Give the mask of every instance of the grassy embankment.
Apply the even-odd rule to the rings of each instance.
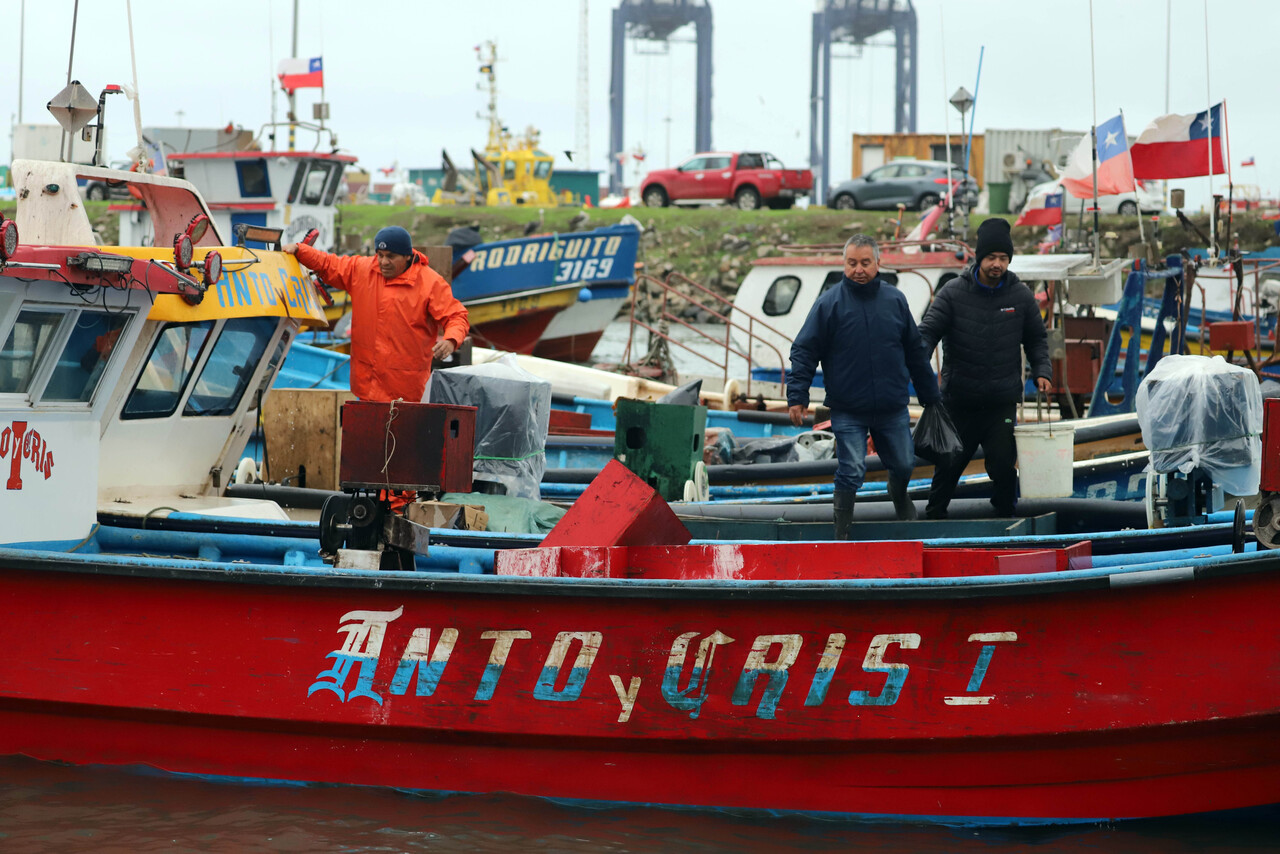
[[[894,236],[897,212],[835,211],[817,207],[807,210],[746,212],[725,206],[696,209],[676,208],[589,209],[586,228],[615,223],[631,214],[645,227],[641,258],[648,272],[658,275],[671,268],[728,296],[734,293],[755,258],[779,253],[782,244],[839,243],[857,231],[868,231],[884,239]],[[468,208],[361,205],[340,207],[341,250],[365,252],[378,228],[394,224],[409,229],[417,245],[440,245],[451,228],[476,223],[485,241],[521,236],[527,223],[542,219],[542,231],[566,231],[578,208]],[[1136,218],[1106,217],[1102,221],[1104,255],[1132,257],[1141,253]],[[1254,250],[1280,244],[1271,222],[1252,217],[1237,217],[1232,227],[1244,249]],[[1173,217],[1163,216],[1157,224],[1161,256],[1204,243],[1197,236],[1181,228]],[[118,231],[116,214],[107,213],[107,202],[88,202],[86,208],[104,243],[115,242]],[[1045,228],[1015,228],[1014,237],[1018,252],[1033,252],[1045,233]],[[913,227],[920,214],[906,212],[902,233]],[[975,215],[970,221],[970,245],[978,224],[988,217]],[[1207,235],[1207,216],[1192,219]],[[12,216],[12,202],[0,204],[0,211]],[[1153,223],[1148,219],[1144,224],[1150,239]]]

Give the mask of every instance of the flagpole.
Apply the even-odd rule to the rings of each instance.
[[[1207,144],[1208,156],[1208,173],[1210,202],[1212,206],[1209,224],[1210,228],[1210,251],[1212,258],[1216,261],[1217,253],[1216,221],[1218,210],[1213,191],[1213,159],[1212,142],[1213,136],[1212,93],[1210,81],[1209,36],[1208,0],[1204,0],[1203,4],[1204,16],[1204,27],[1206,51],[1206,91],[1208,106],[1207,118],[1208,130]]]
[[[1089,8],[1092,107],[1093,111],[1091,132],[1092,146],[1093,215],[1094,232],[1093,237],[1093,262],[1095,270],[1100,267],[1100,249],[1097,174],[1098,162],[1096,108],[1096,77],[1094,49],[1093,2],[1089,1]]]
[[[1140,241],[1145,247],[1145,231],[1143,223],[1143,213],[1141,207],[1141,201],[1138,196],[1137,191],[1138,188],[1136,179],[1134,179],[1134,190],[1136,213],[1138,221]],[[1130,176],[1133,171],[1132,162],[1132,154],[1127,137],[1127,130],[1124,118],[1123,109],[1120,109],[1121,125],[1121,133],[1126,145],[1126,155],[1130,160]]]

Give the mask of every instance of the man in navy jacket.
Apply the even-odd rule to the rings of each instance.
[[[920,335],[906,299],[898,289],[879,278],[879,246],[870,235],[853,235],[844,247],[844,278],[817,298],[791,349],[787,392],[791,423],[801,425],[815,371],[821,363],[837,453],[833,503],[836,539],[847,539],[857,491],[864,480],[868,432],[889,474],[889,490],[899,519],[915,519],[916,511],[906,492],[915,459],[908,411],[909,381],[914,384],[918,400],[927,406],[940,400],[936,377],[928,361]]]

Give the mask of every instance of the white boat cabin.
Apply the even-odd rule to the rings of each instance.
[[[210,213],[194,186],[183,180],[63,163],[19,160],[14,163],[13,176],[18,198],[16,248],[0,257],[0,473],[6,488],[0,490],[0,542],[78,541],[88,535],[100,508],[144,515],[162,507],[204,513],[226,512],[229,500],[220,498],[253,428],[261,396],[270,385],[298,328],[325,324],[311,284],[290,255],[223,244],[217,227],[198,227]],[[77,189],[77,176],[128,184],[147,205],[151,229],[143,246],[98,246]],[[283,519],[278,507],[237,508],[236,515],[263,514]],[[181,259],[173,245],[185,233],[195,248]]]
[[[232,239],[238,224],[282,229],[284,242],[298,242],[311,228],[320,232],[314,246],[326,251],[336,251],[336,209],[345,167],[357,159],[350,155],[309,151],[250,151],[169,153],[164,160],[170,173],[185,179],[200,190],[221,233]],[[120,241],[126,245],[148,245],[151,233],[149,210],[135,199],[114,204],[110,208],[120,214]]]

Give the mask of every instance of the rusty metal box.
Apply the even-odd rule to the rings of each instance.
[[[1233,350],[1237,351],[1252,350],[1256,345],[1254,321],[1222,321],[1209,324],[1210,348],[1215,351],[1226,350]]]
[[[467,406],[396,402],[349,401],[342,407],[342,437],[340,481],[342,489],[376,489],[427,490],[443,492],[471,492],[476,408]]]
[[[1280,492],[1280,398],[1267,398],[1263,400],[1262,457],[1260,483],[1260,490],[1267,492]]]

